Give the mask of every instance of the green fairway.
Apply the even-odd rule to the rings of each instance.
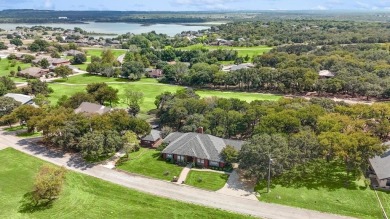
[[[50,94],[49,99],[50,103],[53,105],[57,104],[58,100],[64,95],[67,95],[68,97],[76,93],[77,92],[85,91],[85,87],[87,86],[83,86],[71,85],[73,86],[58,84],[49,84],[49,88],[50,86],[54,91],[54,92]]]
[[[185,47],[178,48],[176,49],[187,50],[193,50],[205,48],[205,49],[214,50],[220,49],[227,50],[233,50],[238,51],[238,55],[242,57],[247,56],[251,57],[255,56],[260,55],[271,50],[272,48],[273,47],[264,46],[246,47],[242,47],[222,46],[207,46],[200,44],[195,44],[197,45],[193,45]]]
[[[87,49],[85,50],[87,54],[87,56],[96,56],[100,57],[102,52],[103,52],[104,49],[98,49],[100,48],[95,49],[95,48],[93,49]],[[126,53],[126,50],[115,49],[111,49],[112,53],[117,57],[119,57],[121,55]]]
[[[2,161],[0,168],[0,201],[1,205],[0,218],[99,218],[157,218],[196,218],[248,218],[248,217],[223,211],[180,202],[154,196],[133,190],[82,174],[70,171],[66,175],[66,180],[64,188],[58,200],[54,201],[53,205],[49,207],[38,209],[22,207],[21,201],[24,195],[32,190],[34,177],[40,168],[45,162],[17,151],[11,148],[8,148],[0,151],[0,158]]]
[[[201,171],[191,170],[188,175],[185,181],[185,184],[204,189],[209,190],[216,191],[222,188],[226,183],[229,177],[229,175],[220,173],[212,172]]]
[[[298,172],[291,171],[278,178],[272,180],[271,193],[266,193],[266,184],[265,180],[260,183],[256,189],[261,194],[260,201],[270,202],[304,208],[361,218],[373,219],[382,218],[381,211],[377,199],[373,190],[366,186],[363,179],[356,180],[356,178],[346,175],[344,166],[340,164],[321,162],[319,161],[315,164],[309,165],[305,174],[299,176]],[[390,214],[390,194],[382,192],[378,192],[386,209],[388,214]]]
[[[142,174],[140,175],[149,176],[155,178],[171,181],[174,176],[179,176],[183,167],[178,166],[174,164],[168,163],[160,157],[161,153],[153,149],[142,148],[138,151],[130,154],[130,160],[123,163],[116,168],[133,173]]]
[[[126,79],[112,78],[84,74],[71,77],[68,80],[64,79],[56,80],[57,83],[52,83],[48,85],[55,91],[48,97],[52,104],[56,104],[59,98],[63,95],[71,96],[73,94],[80,91],[85,91],[86,85],[92,83],[106,82],[111,86],[119,90],[119,96],[123,101],[125,88],[131,88],[137,91],[140,91],[144,93],[144,101],[141,107],[141,112],[146,113],[150,110],[155,109],[155,97],[164,92],[174,92],[183,87],[179,86],[159,83],[156,79],[146,78],[141,79],[140,81],[130,82]],[[236,98],[250,102],[256,100],[277,100],[281,98],[281,96],[269,94],[240,92],[229,92],[205,90],[195,91],[202,97],[210,97],[214,96],[222,98]],[[116,107],[126,107],[125,103],[121,102]]]
[[[211,97],[213,96],[221,98],[234,98],[242,100],[249,102],[256,100],[265,100],[276,101],[278,100],[282,97],[278,95],[269,94],[257,93],[237,92],[231,92],[204,90],[200,90],[202,91],[196,91],[196,93],[202,97]]]

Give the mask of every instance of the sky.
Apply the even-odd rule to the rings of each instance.
[[[133,11],[197,11],[220,10],[365,10],[369,11],[382,10],[386,10],[390,11],[390,0],[144,0],[142,1],[136,0],[52,0],[0,0],[0,10],[7,9],[40,9],[63,10],[110,10]]]

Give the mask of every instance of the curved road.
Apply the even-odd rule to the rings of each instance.
[[[78,155],[70,154],[65,154],[59,151],[52,151],[45,148],[34,143],[34,140],[20,139],[11,134],[0,130],[0,149],[7,147],[11,147],[25,153],[60,166],[95,177],[136,190],[158,196],[176,200],[239,213],[243,214],[247,214],[267,219],[332,219],[351,218],[347,217],[329,214],[304,209],[296,208],[274,204],[270,204],[261,202],[198,189],[191,187],[129,174],[110,169],[97,165],[85,164]]]

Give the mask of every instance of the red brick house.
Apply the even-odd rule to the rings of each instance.
[[[160,131],[152,129],[150,134],[148,135],[147,135],[141,139],[141,146],[146,147],[151,147],[155,148],[159,146],[160,146],[163,141],[163,140],[160,135]]]
[[[164,159],[172,159],[176,162],[183,163],[194,163],[199,166],[202,166],[206,168],[211,167],[224,167],[226,163],[223,159],[221,155],[222,150],[228,145],[232,146],[239,151],[241,147],[244,142],[235,140],[224,139],[214,136],[206,134],[198,133],[185,133],[175,132],[168,135],[163,141],[169,145],[162,151],[162,155]]]

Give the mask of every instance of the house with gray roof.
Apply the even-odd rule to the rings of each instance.
[[[150,133],[141,139],[141,145],[145,147],[152,147],[154,148],[160,146],[162,142],[162,139],[160,135],[160,131],[153,129],[152,129]]]
[[[227,65],[222,67],[222,71],[228,72],[231,71],[237,71],[243,69],[247,69],[256,67],[255,66],[255,65],[251,63],[241,63],[243,64],[233,65]]]
[[[14,93],[7,93],[7,94],[3,96],[8,97],[15,99],[14,100],[18,102],[19,102],[23,105],[35,105],[34,100],[33,102],[33,97],[26,95]]]
[[[164,159],[172,159],[176,162],[183,163],[193,163],[207,168],[211,166],[216,167],[224,167],[226,163],[223,159],[221,153],[224,148],[229,145],[234,147],[238,151],[240,150],[244,142],[243,141],[224,139],[214,136],[207,134],[203,134],[203,132],[197,133],[185,133],[175,132],[168,135],[163,141],[165,143],[169,145],[162,151],[162,155]]]
[[[373,158],[369,159],[371,172],[370,174],[371,184],[374,188],[389,189],[390,189],[390,149],[382,155],[380,156],[376,156]],[[390,146],[390,142],[388,142],[384,144]]]
[[[75,113],[95,114],[99,114],[101,115],[109,112],[113,109],[112,108],[97,104],[88,102],[83,102],[76,110],[75,108]]]

